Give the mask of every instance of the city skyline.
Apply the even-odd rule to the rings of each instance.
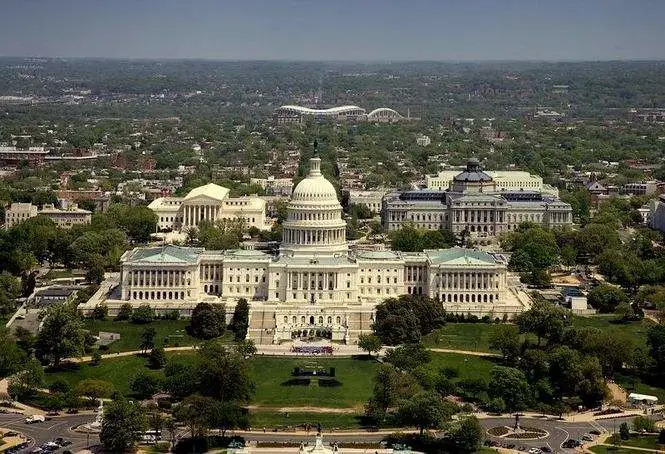
[[[189,3],[171,0],[131,2],[126,0],[98,3],[70,0],[51,2],[6,0],[3,5],[3,16],[7,19],[0,30],[0,55],[24,57],[167,59],[402,61],[417,60],[463,61],[520,60],[576,61],[585,60],[653,60],[665,58],[665,51],[660,44],[665,38],[660,19],[665,16],[665,2],[606,0],[546,2],[472,0],[468,2],[423,0],[414,2],[377,0],[320,2],[289,0],[277,2],[254,0],[243,2],[216,2],[205,0]]]

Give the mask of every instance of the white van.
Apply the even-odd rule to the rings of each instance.
[[[41,415],[32,415],[25,419],[25,423],[29,424],[43,422],[45,421],[45,416]]]

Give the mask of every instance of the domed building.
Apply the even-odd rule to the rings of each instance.
[[[310,173],[294,189],[283,226],[283,242],[277,255],[253,250],[231,250],[215,251],[172,245],[136,248],[122,255],[120,281],[101,286],[101,290],[79,308],[85,313],[90,312],[100,303],[106,304],[111,314],[116,313],[123,304],[150,305],[158,314],[176,310],[187,316],[199,302],[224,305],[230,319],[236,302],[242,297],[250,302],[249,337],[259,344],[267,344],[300,338],[320,337],[348,343],[357,342],[359,334],[371,331],[376,305],[386,299],[405,294],[428,295],[439,299],[447,311],[468,314],[512,317],[528,306],[529,297],[512,287],[504,258],[475,249],[455,248],[409,253],[389,251],[350,251],[345,237],[346,225],[334,186],[322,175],[320,157],[310,159]]]

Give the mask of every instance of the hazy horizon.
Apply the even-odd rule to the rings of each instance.
[[[563,0],[556,2],[533,0],[383,0],[358,0],[314,1],[298,0],[192,1],[118,0],[111,2],[91,2],[84,0],[60,0],[56,2],[33,0],[3,0],[1,10],[4,20],[0,29],[0,55],[11,57],[164,60],[263,61],[315,61],[369,63],[402,62],[560,62],[665,60],[665,28],[661,25],[665,12],[665,1],[643,0]]]

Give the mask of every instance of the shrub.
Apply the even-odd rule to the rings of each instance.
[[[102,356],[99,350],[95,350],[92,354],[91,365],[95,366],[100,364],[102,359]]]
[[[154,320],[155,316],[154,311],[149,305],[145,304],[140,306],[132,312],[131,316],[130,316],[132,323],[139,324],[145,324],[149,323]]]
[[[91,314],[91,318],[98,320],[104,320],[107,318],[108,314],[108,307],[104,304],[100,304],[102,305],[96,305]]]
[[[129,320],[132,315],[133,309],[131,304],[129,303],[124,303],[119,309],[117,314],[115,318],[115,320],[120,321],[125,320]]]
[[[643,416],[638,416],[633,419],[633,427],[636,432],[640,432],[644,431],[647,432],[652,433],[656,431],[655,421]]]

